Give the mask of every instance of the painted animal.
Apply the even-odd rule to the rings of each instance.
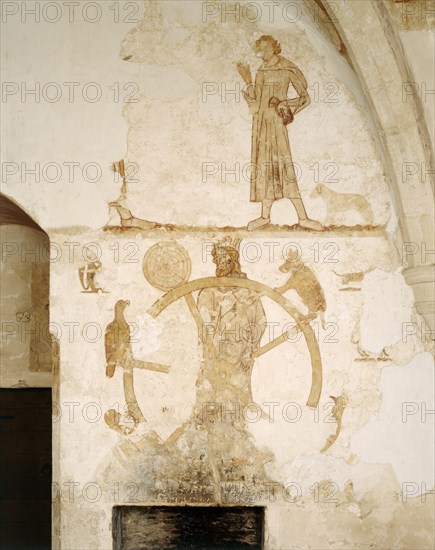
[[[338,438],[342,427],[342,418],[345,408],[347,404],[347,397],[343,395],[336,397],[331,395],[330,398],[333,400],[334,404],[331,414],[337,422],[336,432],[329,436],[324,446],[320,452],[323,453],[327,451],[335,442]]]
[[[124,317],[124,311],[131,303],[127,300],[118,300],[115,306],[115,311],[114,320],[107,326],[105,334],[106,373],[107,377],[113,377],[117,365],[123,365],[126,359],[131,356],[130,331],[129,326]]]
[[[355,211],[359,213],[363,219],[363,223],[373,226],[374,216],[373,211],[370,204],[365,197],[361,195],[335,192],[323,184],[319,183],[310,194],[310,198],[322,198],[326,206],[326,218],[324,223],[328,225],[337,225],[337,219],[342,214],[351,211]]]
[[[344,273],[342,274],[337,272],[333,270],[332,270],[334,274],[338,275],[337,276],[342,278],[342,284],[347,285],[350,283],[361,283],[365,275],[369,271],[359,272]]]
[[[311,269],[303,263],[297,252],[290,251],[286,260],[279,268],[281,272],[291,274],[284,285],[275,289],[278,293],[284,293],[291,289],[296,290],[309,311],[305,318],[314,319],[319,315],[324,326],[324,313],[326,309],[326,299],[317,277]]]

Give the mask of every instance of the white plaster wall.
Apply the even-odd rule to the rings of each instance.
[[[3,91],[2,128],[3,135],[2,156],[3,167],[2,184],[3,192],[13,197],[44,228],[60,226],[81,225],[100,227],[108,220],[107,202],[117,193],[119,185],[110,169],[111,164],[125,155],[127,128],[120,114],[125,96],[131,91],[122,89],[130,81],[137,83],[138,78],[119,57],[120,42],[133,24],[123,20],[140,20],[143,12],[143,3],[135,2],[138,14],[132,15],[119,4],[119,18],[108,2],[98,2],[99,13],[91,6],[83,13],[83,3],[70,12],[68,6],[58,1],[60,20],[53,24],[48,20],[56,18],[55,7],[44,16],[44,8],[49,2],[43,1],[35,8],[40,22],[24,10],[25,4],[18,4],[18,13],[8,16],[2,26],[2,48],[4,62],[2,66]],[[6,163],[16,163],[19,169],[15,175],[8,176],[5,171],[15,171],[15,165]],[[36,87],[42,91],[34,95],[24,93]],[[13,95],[5,95],[6,90],[16,90],[17,85],[19,90]],[[37,177],[24,171],[36,169]],[[100,91],[101,100],[92,101]],[[44,89],[49,82],[55,84]]]

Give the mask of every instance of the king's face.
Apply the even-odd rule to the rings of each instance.
[[[229,276],[235,268],[235,263],[231,255],[224,249],[218,249],[215,256],[213,261],[216,265],[216,276],[221,277]]]

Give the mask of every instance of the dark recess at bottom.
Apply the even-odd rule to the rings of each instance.
[[[113,537],[113,550],[259,550],[263,549],[264,527],[264,507],[240,507],[236,506],[226,507],[180,506],[114,506],[112,515]]]

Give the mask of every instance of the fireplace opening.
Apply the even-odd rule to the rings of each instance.
[[[153,550],[157,549],[186,550],[263,550],[264,532],[264,507],[249,507],[234,506],[222,507],[190,506],[114,506],[112,515],[113,545],[113,550]]]

